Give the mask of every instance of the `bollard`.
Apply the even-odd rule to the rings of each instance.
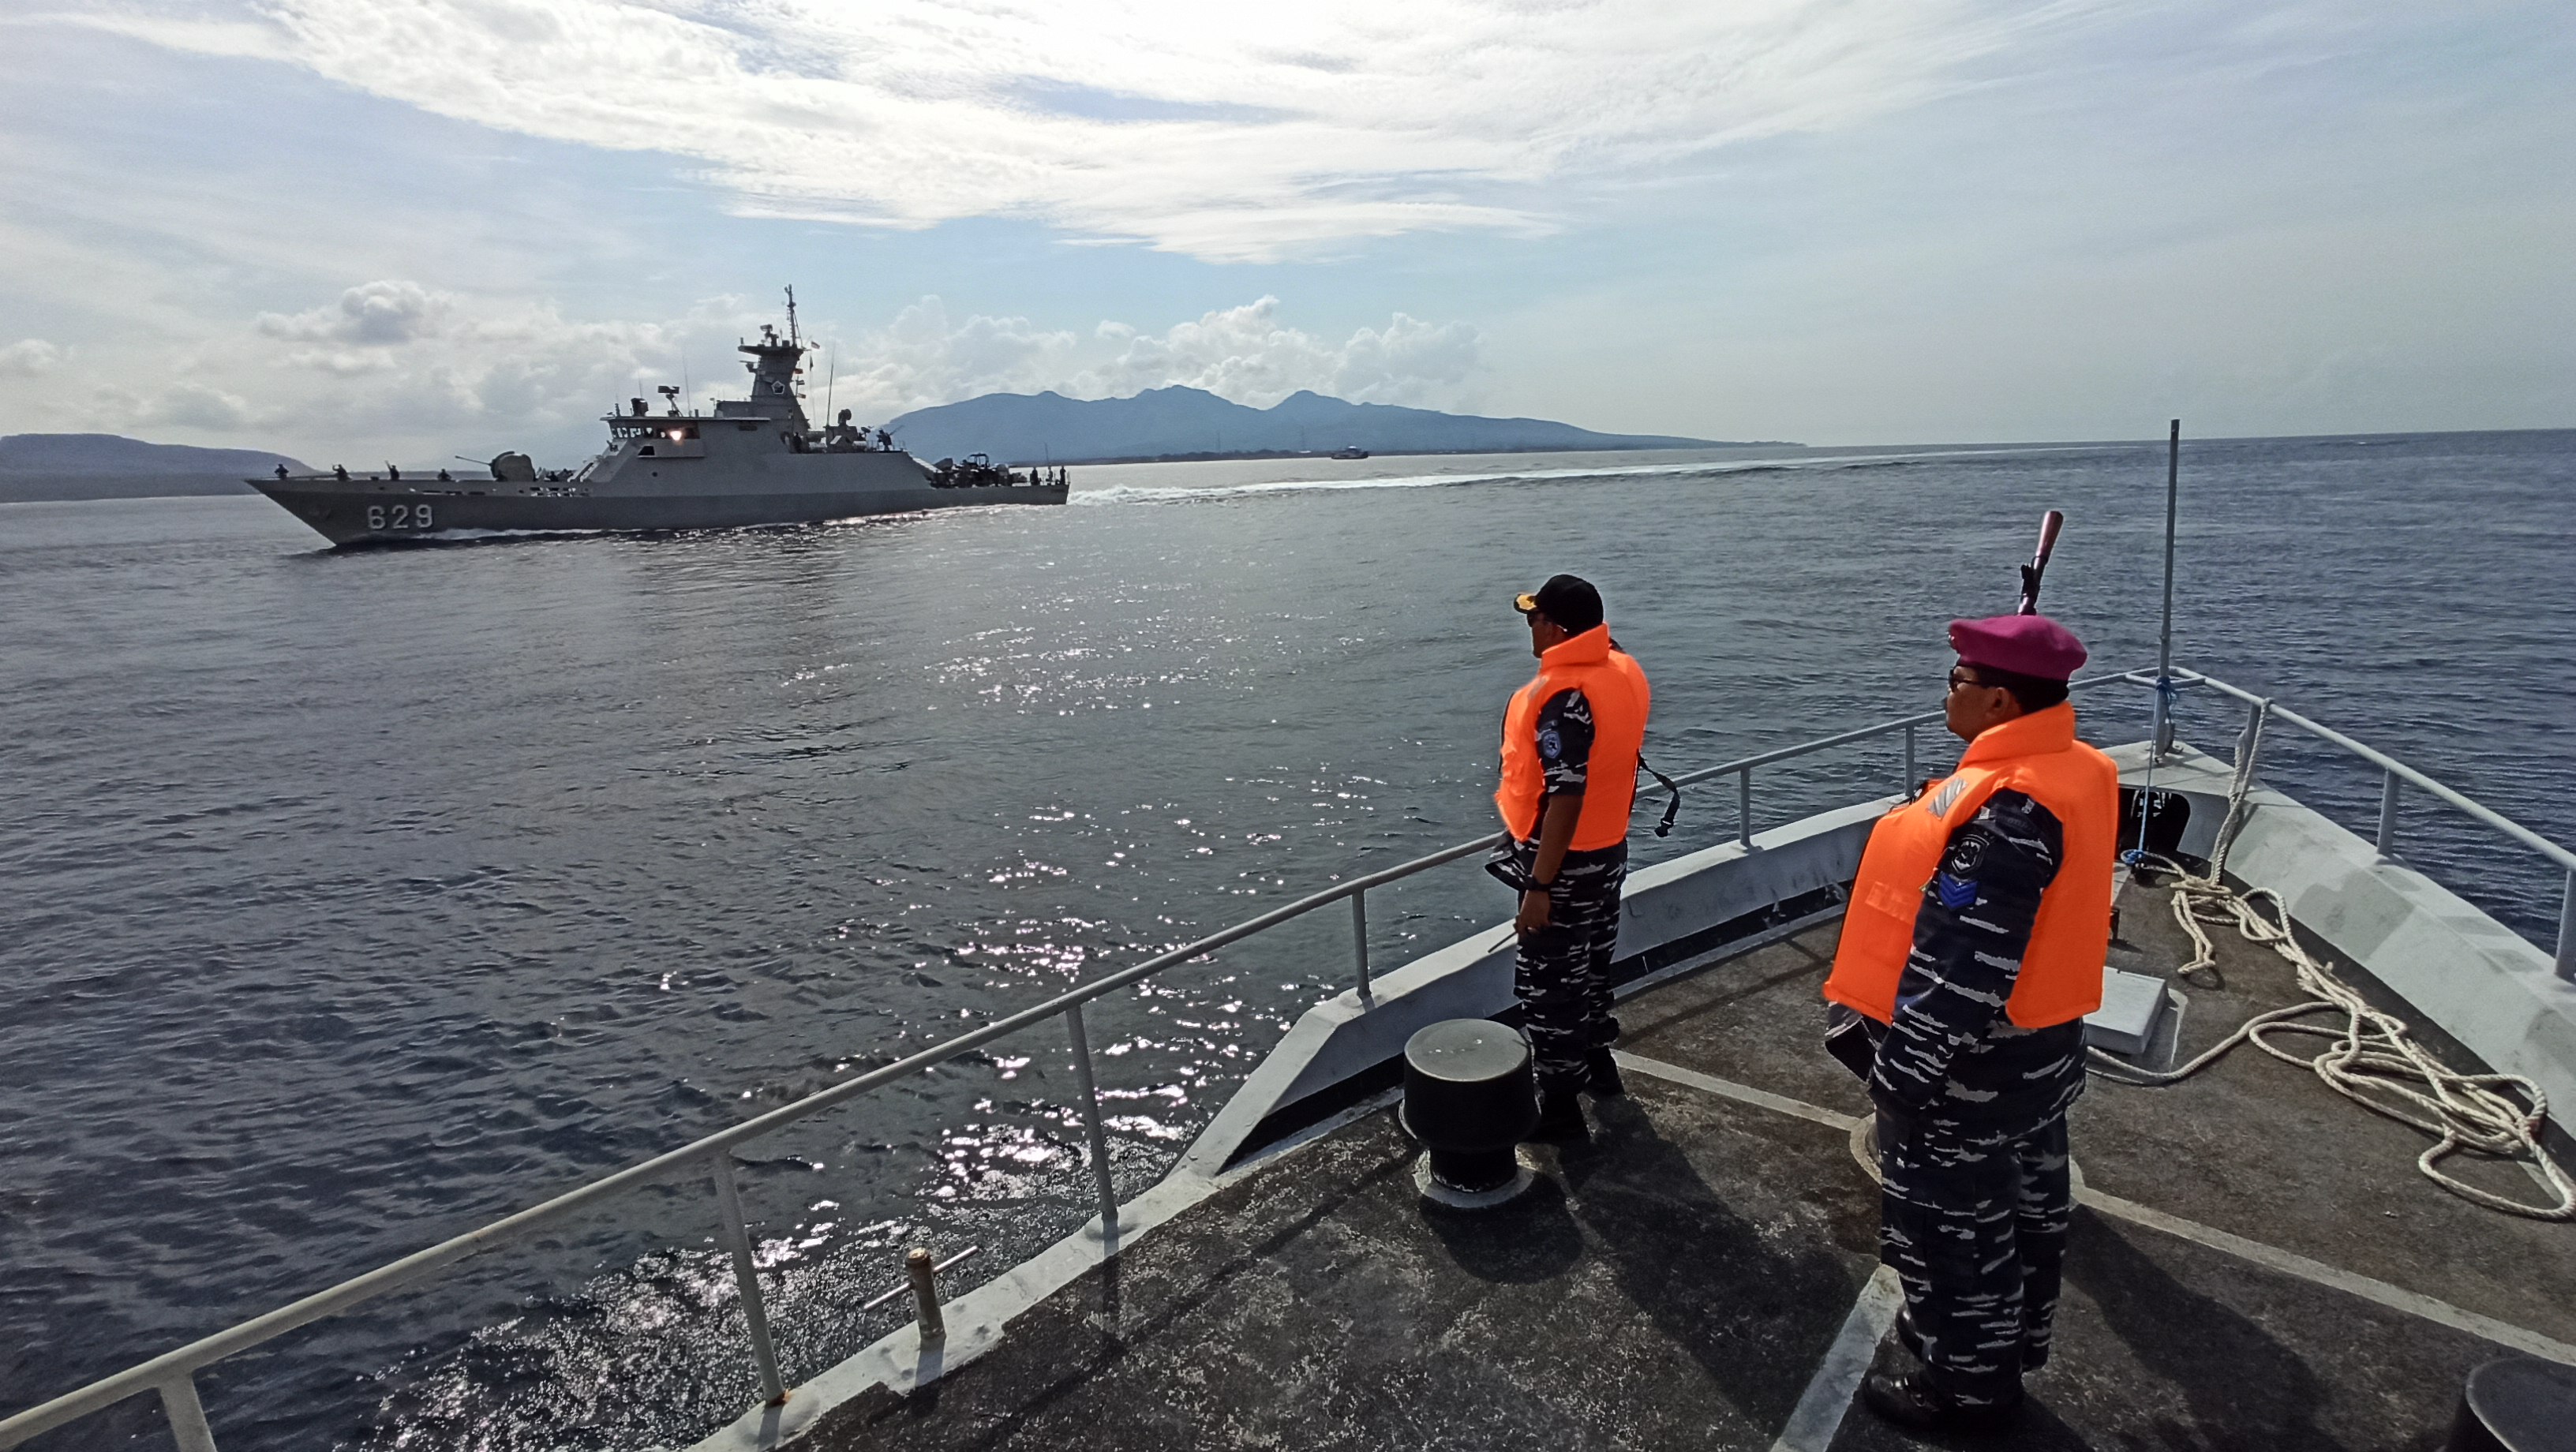
[[[2479,1365],[2467,1376],[2443,1452],[2546,1452],[2567,1447],[2566,1430],[2576,1418],[2576,1368],[2527,1356],[2506,1356]]]
[[[944,1340],[945,1329],[935,1287],[935,1270],[931,1252],[925,1247],[913,1247],[905,1256],[906,1271],[915,1297],[920,1342],[929,1343]]]
[[[1416,1184],[1425,1198],[1454,1209],[1483,1209],[1509,1202],[1534,1183],[1533,1172],[1518,1159],[1517,1146],[1536,1124],[1538,1113],[1529,1050],[1517,1031],[1486,1020],[1455,1019],[1429,1025],[1413,1034],[1405,1046],[1405,1087],[1398,1121],[1427,1151],[1416,1167]]]

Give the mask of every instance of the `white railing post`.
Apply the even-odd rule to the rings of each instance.
[[[1365,900],[1366,888],[1353,892],[1350,899],[1352,909],[1358,997],[1363,1009],[1374,1008],[1368,949],[1368,933]]]
[[[1752,768],[1748,766],[1739,770],[1739,842],[1750,851],[1752,844]]]
[[[914,1296],[919,1340],[925,1344],[944,1341],[945,1329],[935,1284],[935,1265],[928,1247],[913,1247],[907,1252],[905,1260],[908,1283]]]
[[[158,1390],[179,1452],[217,1452],[214,1438],[193,1383],[193,1373],[181,1372],[174,1378],[160,1384]]]
[[[781,1379],[756,1272],[756,1263],[738,1188],[731,1149],[719,1149],[709,1162],[717,1193],[723,1234],[730,1251],[765,1403],[773,1405],[785,1401],[787,1392]]]
[[[1904,770],[1901,785],[1901,794],[1910,796],[1917,784],[1917,755],[1916,726],[1910,723],[1904,729]]]
[[[2397,833],[2397,811],[2401,786],[2400,779],[2394,771],[2383,771],[2383,789],[2376,836],[2376,850],[2381,857],[2393,857]]]
[[[1072,1045],[1080,1108],[1087,1133],[1094,1170],[1104,1238],[1114,1237],[1117,1229],[1117,1204],[1112,1171],[1081,1006],[1077,1003],[1063,1014]]]

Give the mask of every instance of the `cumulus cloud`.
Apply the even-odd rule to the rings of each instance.
[[[928,296],[902,309],[890,324],[834,346],[824,363],[827,383],[840,403],[886,417],[911,408],[994,392],[1034,392],[1062,386],[1071,375],[1079,340],[1070,332],[1040,328],[1023,317],[973,315],[953,323],[941,297]]]
[[[456,299],[412,281],[380,280],[347,289],[336,302],[297,314],[262,313],[256,322],[260,333],[289,340],[324,341],[366,345],[397,345],[435,334],[455,309]]]
[[[1360,0],[1273,8],[1084,0],[889,0],[862,8],[815,0],[746,5],[696,0],[272,0],[255,20],[210,22],[181,0],[86,15],[84,21],[179,49],[276,57],[338,82],[452,118],[600,148],[670,153],[698,164],[749,213],[910,227],[976,215],[1014,216],[1213,259],[1268,259],[1423,229],[1547,229],[1564,186],[1632,177],[1733,141],[1854,124],[1971,83],[1975,65],[2025,31],[2091,7],[2095,0],[1766,0],[1678,7],[1656,0],[1539,7],[1520,0],[1431,0],[1396,8]]]
[[[145,426],[165,425],[221,433],[241,430],[254,420],[251,405],[240,396],[201,382],[179,382],[139,407],[136,421]]]
[[[53,372],[64,360],[66,350],[43,339],[28,338],[0,347],[0,376],[21,377],[36,377]]]
[[[1283,324],[1278,299],[1266,296],[1249,304],[1208,313],[1153,336],[1119,323],[1103,324],[1099,335],[1121,345],[1117,356],[1076,378],[1074,388],[1088,395],[1122,395],[1173,384],[1199,388],[1257,407],[1266,407],[1303,388],[1355,401],[1417,405],[1454,403],[1479,362],[1481,335],[1472,326],[1456,323],[1432,325],[1398,312],[1385,329],[1361,329],[1338,343]]]
[[[616,407],[640,385],[681,378],[689,336],[700,334],[700,362],[761,322],[757,310],[719,298],[672,317],[640,320],[570,318],[551,302],[446,291],[404,278],[355,285],[305,311],[261,313],[191,348],[180,374],[187,380],[149,396],[123,396],[124,406],[140,425],[230,433],[256,428],[298,447],[354,447],[359,453],[412,451],[434,459],[454,450],[536,447],[552,456],[597,446],[597,416]]]

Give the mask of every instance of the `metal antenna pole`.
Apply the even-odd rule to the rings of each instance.
[[[2178,470],[2180,422],[2178,418],[2170,422],[2168,457],[2168,485],[2164,543],[2163,587],[2158,672],[2161,692],[2169,687],[2171,667],[2174,584],[2178,494]]]
[[[2146,773],[2139,798],[2138,836],[2131,859],[2143,859],[2152,807],[2154,769],[2167,750],[2170,727],[2169,706],[2174,691],[2171,674],[2174,572],[2178,505],[2178,475],[2180,420],[2170,420],[2168,444],[2168,482],[2165,524],[2162,598],[2156,691]]]

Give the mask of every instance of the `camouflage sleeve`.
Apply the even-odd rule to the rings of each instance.
[[[2030,939],[2042,893],[2053,879],[2063,858],[2063,831],[2055,815],[2022,793],[1998,790],[1952,835],[1939,868],[1926,886],[1915,924],[1914,942],[1899,983],[1893,1019],[1876,1056],[1870,1083],[1872,1096],[1919,1114],[1935,1107],[1943,1095],[1953,1059],[1962,1046],[1981,1038],[2005,1010]]]
[[[1587,699],[1580,690],[1568,688],[1543,703],[1536,720],[1537,742],[1547,794],[1582,793],[1586,788],[1589,758],[1595,736],[1595,724]]]

